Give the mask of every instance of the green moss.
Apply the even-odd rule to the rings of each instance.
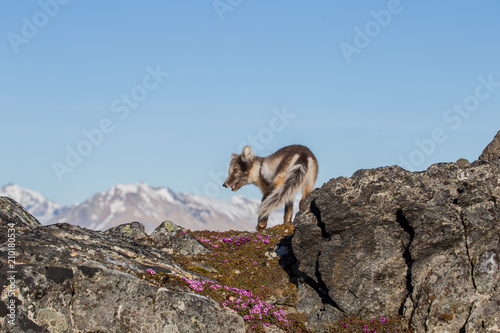
[[[143,273],[142,272],[137,274],[137,276],[143,279],[147,280],[152,283],[160,286],[169,288],[173,290],[183,290],[188,291],[188,284],[183,279],[172,274],[166,273],[158,273],[152,274],[147,272]]]

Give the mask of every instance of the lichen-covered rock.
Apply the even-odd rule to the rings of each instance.
[[[9,229],[15,228],[15,265],[2,264],[0,268],[0,331],[5,332],[211,332],[245,332],[244,319],[207,298],[191,293],[186,286],[160,287],[138,277],[150,268],[159,273],[167,273],[172,277],[192,279],[200,276],[175,264],[167,253],[147,244],[150,240],[139,223],[126,224],[104,233],[68,224],[42,226],[13,200],[0,196],[0,250],[3,258],[7,258],[9,247],[8,237],[12,238]],[[10,307],[14,309],[14,326],[9,323]],[[10,287],[11,275],[15,280]],[[16,305],[11,307],[11,301]]]
[[[324,306],[337,308],[341,313],[369,318],[388,313],[397,313],[408,292],[406,288],[407,263],[403,255],[411,239],[398,219],[398,207],[393,202],[395,195],[383,186],[391,178],[397,188],[397,179],[409,173],[397,167],[390,167],[373,170],[361,170],[351,178],[339,178],[331,180],[309,197],[310,210],[300,212],[294,222],[296,229],[292,243],[294,252],[299,262],[299,268],[306,283],[316,290],[321,290]]]
[[[313,319],[321,313],[331,313],[330,317],[341,316],[358,316],[366,319],[401,314],[416,331],[457,332],[463,329],[468,332],[498,331],[500,327],[500,274],[498,269],[500,248],[500,169],[496,163],[486,161],[442,163],[433,165],[423,172],[409,172],[397,166],[358,171],[352,177],[332,179],[310,195],[306,203],[308,208],[298,214],[294,222],[296,228],[292,243],[307,297],[302,297],[299,287],[299,304],[313,302],[312,289],[322,301],[323,309],[316,303],[305,308]],[[321,327],[321,321],[312,320],[311,325]]]
[[[151,237],[154,241],[156,246],[162,249],[169,249],[182,255],[191,255],[189,256],[213,252],[204,246],[189,234],[188,235],[187,230],[170,221],[164,221],[152,232]]]
[[[8,197],[0,196],[0,218],[4,221],[9,221],[16,220],[16,230],[24,230],[33,229],[41,226],[40,222],[14,200]]]
[[[107,235],[112,235],[119,238],[122,238],[134,241],[139,241],[151,238],[146,233],[144,225],[139,222],[132,222],[130,223],[125,223],[109,229],[104,232]]]

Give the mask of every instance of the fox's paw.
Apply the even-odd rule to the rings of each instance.
[[[258,226],[257,224],[256,230],[259,232],[261,232],[267,228],[267,217],[262,219],[261,218],[258,222]]]

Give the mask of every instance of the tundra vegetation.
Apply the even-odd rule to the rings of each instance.
[[[140,277],[160,286],[170,286],[175,285],[183,289],[188,288],[194,292],[208,297],[217,301],[221,307],[227,308],[241,315],[245,320],[248,332],[265,332],[266,327],[276,326],[285,332],[314,332],[306,327],[307,316],[295,310],[295,304],[297,300],[297,279],[296,262],[291,252],[290,243],[294,229],[293,224],[281,224],[267,230],[265,234],[252,232],[230,231],[223,232],[211,231],[196,231],[186,230],[181,233],[192,236],[213,251],[193,256],[177,255],[174,260],[185,268],[204,275],[207,279],[182,279],[166,273],[158,273],[151,269],[139,274]],[[328,332],[412,332],[403,328],[404,324],[398,315],[365,320],[354,317],[346,318],[340,321],[331,323]]]

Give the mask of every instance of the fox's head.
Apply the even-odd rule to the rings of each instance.
[[[233,153],[228,172],[228,176],[223,185],[224,187],[229,188],[233,191],[237,191],[243,186],[249,184],[250,182],[249,178],[251,169],[255,158],[254,152],[250,146],[245,146],[241,154],[239,155]]]

